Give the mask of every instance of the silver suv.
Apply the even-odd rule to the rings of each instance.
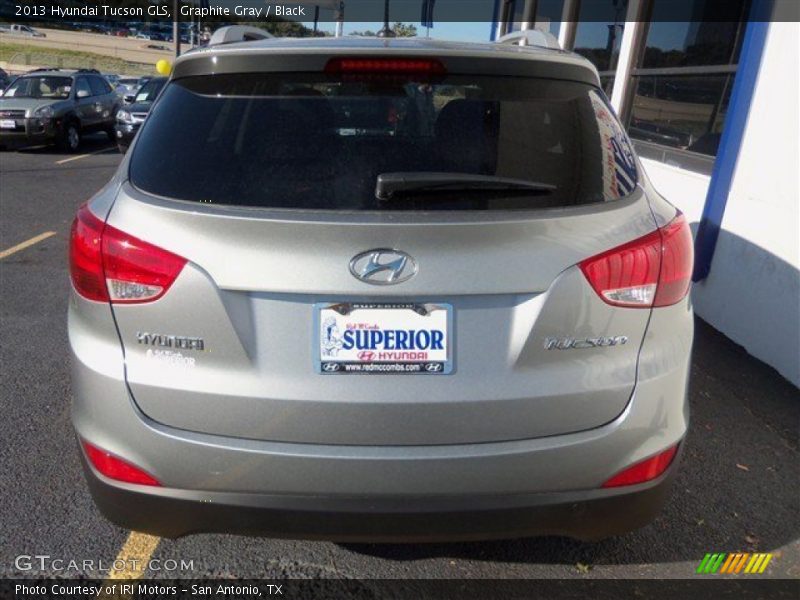
[[[688,419],[686,391],[694,323],[688,293],[693,260],[691,235],[684,217],[651,187],[588,62],[572,53],[530,47],[371,39],[271,40],[212,47],[182,57],[112,181],[79,210],[71,232],[69,334],[73,361],[73,418],[92,495],[106,517],[125,527],[171,537],[204,530],[343,540],[445,540],[556,534],[595,539],[641,527],[657,514],[673,478]]]
[[[57,69],[37,69],[16,79],[5,89],[0,98],[0,146],[20,146],[55,142],[61,149],[71,152],[78,151],[83,135],[104,130],[111,141],[115,140],[114,126],[116,113],[120,102],[107,80],[94,69],[83,69],[76,71],[64,71]]]

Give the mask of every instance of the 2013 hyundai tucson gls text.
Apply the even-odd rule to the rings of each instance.
[[[119,525],[164,536],[213,531],[341,540],[449,540],[553,534],[595,539],[628,531],[652,521],[666,498],[688,422],[686,391],[694,322],[688,293],[693,259],[691,234],[684,217],[652,188],[588,61],[570,53],[536,47],[373,39],[271,40],[219,45],[182,56],[114,178],[78,211],[71,234],[69,334],[73,362],[73,417],[89,486],[100,511]]]

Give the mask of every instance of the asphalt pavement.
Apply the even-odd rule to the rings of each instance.
[[[652,525],[629,535],[591,544],[556,537],[477,543],[418,545],[352,545],[216,535],[196,535],[177,540],[153,540],[149,550],[154,558],[190,561],[192,567],[169,574],[185,577],[223,576],[230,577],[455,578],[691,578],[704,555],[710,552],[771,552],[775,555],[764,576],[800,578],[800,463],[798,451],[800,392],[779,375],[707,325],[698,320],[690,389],[692,422],[677,483],[662,515]],[[94,507],[83,479],[69,417],[70,393],[66,327],[68,280],[66,255],[69,229],[75,210],[110,178],[121,157],[102,135],[88,140],[81,154],[67,155],[48,147],[0,154],[0,481],[0,577],[67,575],[104,576],[99,561],[111,562],[134,537],[104,520]],[[18,555],[38,555],[89,562],[80,572],[58,573],[48,567],[19,570]],[[35,238],[29,245],[5,252]],[[165,573],[147,572],[149,578]]]

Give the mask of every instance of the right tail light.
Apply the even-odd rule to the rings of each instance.
[[[579,266],[595,292],[608,304],[621,307],[642,308],[659,307],[673,305],[685,297],[689,289],[694,261],[692,236],[684,215],[678,211],[677,216],[668,224],[645,236],[582,261]]]
[[[633,485],[653,480],[663,474],[672,462],[678,450],[677,444],[647,459],[628,467],[615,475],[604,483],[602,487],[606,488]]]

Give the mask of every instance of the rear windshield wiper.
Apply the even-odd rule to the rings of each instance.
[[[378,200],[386,200],[399,196],[406,196],[419,193],[444,192],[503,191],[511,191],[528,195],[543,195],[551,193],[557,188],[553,185],[518,179],[476,174],[449,172],[392,172],[379,174],[376,182],[375,195]]]

